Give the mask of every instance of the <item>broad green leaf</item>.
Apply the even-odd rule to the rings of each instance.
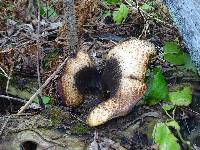
[[[179,131],[180,131],[180,127],[178,123],[179,122],[177,122],[174,120],[171,121],[166,123],[167,126],[172,127]]]
[[[166,111],[168,111],[174,108],[175,106],[171,104],[163,104],[162,108]]]
[[[125,4],[122,3],[120,6],[119,10],[118,11],[114,11],[113,14],[113,19],[115,23],[119,25],[120,24],[127,18],[129,9],[128,8]]]
[[[180,47],[178,44],[179,43],[173,42],[165,42],[164,47],[163,48],[165,53],[176,53],[176,54],[180,52],[181,52]]]
[[[192,101],[192,91],[191,87],[184,87],[183,90],[172,92],[169,93],[169,98],[171,102],[175,105],[180,106],[188,106]]]
[[[166,60],[171,63],[177,65],[183,65],[185,63],[186,55],[182,53],[165,53],[164,56],[165,60]]]
[[[152,105],[157,103],[161,101],[162,100],[168,100],[168,89],[166,81],[164,77],[160,68],[157,68],[153,70],[150,75],[150,79],[148,81],[148,89],[145,95],[145,100],[148,104]]]
[[[175,42],[166,42],[163,48],[164,50],[164,56],[165,60],[166,60],[171,63],[177,65],[183,65],[184,68],[188,70],[190,70],[194,72],[197,72],[197,70],[195,66],[192,62],[191,58],[189,54],[185,53],[181,50],[179,45]]]
[[[186,57],[185,53],[182,52],[179,45],[175,42],[166,42],[163,48],[164,50],[164,57],[166,61],[167,59],[167,61],[176,65],[183,65],[185,63],[185,59]]]
[[[152,134],[154,141],[155,139],[156,144],[160,145],[159,146],[159,150],[181,150],[180,146],[177,142],[177,138],[172,134],[168,127],[165,123],[157,123],[154,128],[153,134]]]
[[[40,7],[40,15],[44,17],[46,13],[44,9],[44,7]]]

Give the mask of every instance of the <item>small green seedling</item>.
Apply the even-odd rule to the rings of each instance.
[[[51,98],[47,96],[42,96],[42,101],[44,105],[50,105],[51,103]],[[35,103],[39,104],[39,100],[40,99],[36,98],[34,100]]]
[[[122,3],[120,6],[120,8],[116,11],[113,12],[113,19],[115,23],[119,25],[120,24],[124,22],[128,15],[129,9],[126,5]]]

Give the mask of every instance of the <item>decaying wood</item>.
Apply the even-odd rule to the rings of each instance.
[[[173,19],[175,22],[179,30],[183,37],[183,39],[188,49],[193,61],[194,61],[198,69],[198,70],[200,74],[200,1],[198,0],[175,0],[177,1],[171,0],[164,0],[169,9]]]

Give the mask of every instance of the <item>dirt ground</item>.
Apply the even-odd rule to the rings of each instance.
[[[26,102],[46,80],[58,67],[66,57],[72,55],[68,50],[68,44],[64,39],[67,33],[66,29],[62,27],[63,17],[63,13],[62,0],[54,1],[44,1],[45,4],[53,7],[58,16],[48,17],[48,15],[40,16],[40,24],[36,23],[39,15],[37,9],[31,14],[27,12],[29,7],[26,1],[16,2],[9,0],[2,0],[0,4],[0,63],[1,71],[5,71],[4,75],[0,74],[0,149],[14,149],[19,145],[25,149],[33,149],[39,145],[41,149],[86,149],[90,146],[94,149],[122,149],[137,150],[158,149],[151,136],[155,122],[164,121],[167,117],[161,108],[160,104],[149,106],[142,100],[136,105],[128,115],[114,119],[98,127],[92,128],[86,124],[85,119],[94,106],[101,102],[96,96],[89,95],[84,98],[85,102],[76,109],[69,108],[65,106],[60,95],[60,80],[63,70],[61,70],[45,88],[37,99],[37,102],[30,105],[28,109],[20,115],[16,115],[19,110]],[[93,10],[90,10],[89,18],[77,25],[79,49],[87,51],[91,57],[98,65],[101,68],[105,60],[105,56],[111,48],[121,42],[134,37],[146,40],[155,44],[157,55],[151,61],[149,65],[149,70],[157,66],[162,66],[164,75],[166,78],[169,89],[173,89],[179,86],[187,84],[191,85],[193,90],[193,98],[191,106],[177,108],[174,115],[181,126],[181,133],[184,139],[189,140],[197,150],[200,146],[200,112],[199,108],[200,102],[200,77],[196,74],[189,71],[182,71],[175,66],[170,64],[163,59],[163,46],[165,41],[179,41],[182,48],[186,51],[183,41],[172,21],[166,8],[160,1],[156,1],[157,6],[154,11],[160,15],[158,20],[148,16],[144,17],[137,9],[131,9],[127,18],[122,24],[118,25],[114,23],[111,16],[105,16],[106,11],[116,9],[111,5],[108,6],[101,3]],[[46,96],[48,104],[40,103],[41,96]],[[143,4],[144,1],[138,0],[139,4]],[[187,147],[183,145],[182,148],[187,150]],[[83,15],[83,14],[76,12],[76,15]],[[24,139],[31,135],[29,140]],[[17,146],[13,148],[12,145]]]

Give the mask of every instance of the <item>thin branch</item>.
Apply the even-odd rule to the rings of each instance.
[[[38,85],[40,88],[41,84],[41,79],[40,70],[40,66],[41,56],[40,58],[41,53],[40,38],[40,1],[38,1],[38,10],[37,15],[38,13],[38,20],[37,18],[38,22],[37,35],[37,51],[38,49],[37,56],[37,69],[38,81]]]
[[[3,75],[8,78],[10,77],[8,75],[0,65],[0,69],[3,73],[4,74],[0,73]]]
[[[55,76],[56,74],[60,72],[60,71],[63,67],[67,61],[69,57],[68,56],[56,70],[45,82],[35,93],[36,94],[33,94],[29,100],[25,105],[21,107],[17,114],[20,114],[24,112],[33,101],[38,94],[41,93],[41,92],[49,83]]]

